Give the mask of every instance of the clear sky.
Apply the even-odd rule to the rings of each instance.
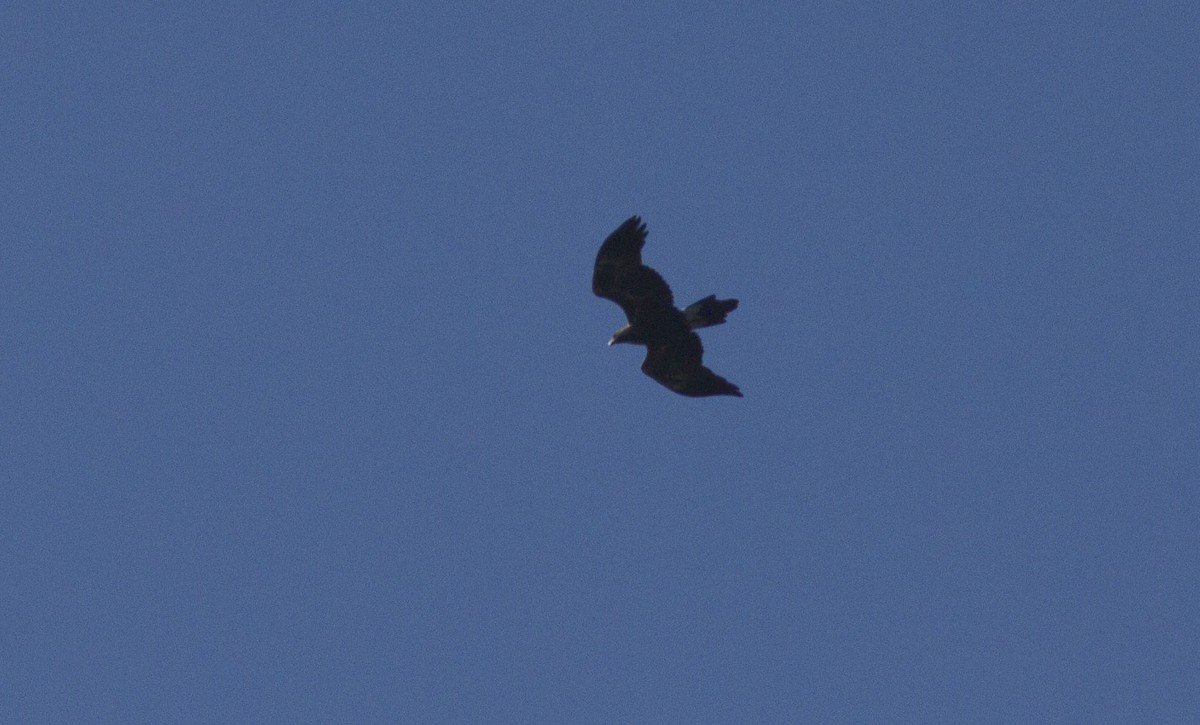
[[[1200,13],[1191,2],[629,3],[12,3],[0,7],[0,672],[0,722],[752,723],[1197,722],[1200,698]],[[685,304],[710,293],[741,299],[728,324],[704,331],[707,364],[742,388],[746,398],[681,398],[639,373],[640,348],[604,345],[624,316],[590,291],[591,263],[604,236],[635,212],[650,225],[645,256]]]

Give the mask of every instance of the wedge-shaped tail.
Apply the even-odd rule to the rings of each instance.
[[[710,295],[686,307],[683,311],[690,329],[696,329],[725,323],[727,314],[738,307],[738,299],[717,300],[715,295]]]

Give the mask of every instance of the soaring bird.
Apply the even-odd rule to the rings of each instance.
[[[723,395],[743,397],[738,387],[702,365],[703,348],[699,336],[692,330],[725,323],[727,314],[738,307],[737,299],[718,300],[715,295],[710,295],[680,310],[675,307],[670,287],[655,270],[642,264],[641,251],[646,241],[647,227],[636,214],[624,222],[606,238],[597,255],[593,277],[593,291],[597,296],[615,301],[625,313],[629,324],[616,331],[609,343],[631,343],[647,346],[647,354],[641,368],[644,373],[666,387],[682,395],[696,397]]]

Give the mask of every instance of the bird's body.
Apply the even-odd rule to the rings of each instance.
[[[670,288],[658,273],[641,262],[641,250],[645,243],[646,227],[636,215],[627,220],[604,241],[597,255],[593,278],[593,291],[596,295],[616,302],[625,312],[629,323],[615,333],[609,344],[622,343],[640,344],[647,347],[647,354],[641,368],[644,373],[666,387],[680,394],[693,397],[724,395],[742,397],[739,388],[702,365],[703,348],[695,329],[724,323],[726,315],[737,307],[737,299],[719,300],[713,294],[681,310],[676,308]]]

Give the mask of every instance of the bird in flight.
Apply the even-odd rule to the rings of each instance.
[[[649,377],[679,394],[694,397],[725,395],[743,397],[738,387],[702,365],[703,348],[699,336],[692,330],[725,323],[727,314],[738,307],[737,299],[719,300],[710,295],[680,310],[675,307],[670,287],[655,270],[642,264],[641,253],[648,229],[638,216],[633,216],[620,225],[603,243],[597,255],[593,277],[593,291],[597,296],[614,301],[625,313],[629,323],[614,333],[609,343],[630,343],[647,346],[647,355],[640,369]]]

